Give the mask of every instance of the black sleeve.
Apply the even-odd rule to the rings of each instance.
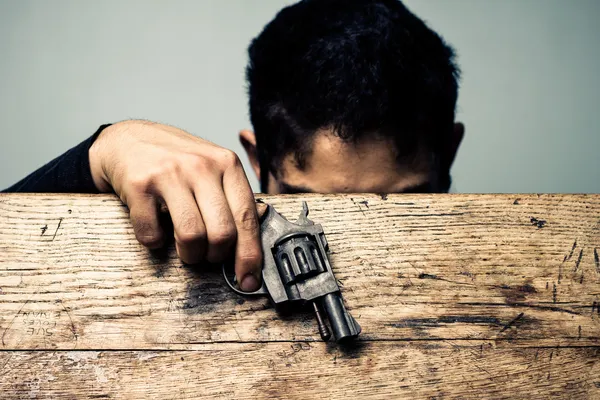
[[[43,192],[66,193],[98,193],[91,174],[89,159],[89,149],[102,130],[111,125],[109,124],[102,126],[90,137],[75,147],[45,165],[10,187],[4,190],[5,193],[16,192]]]

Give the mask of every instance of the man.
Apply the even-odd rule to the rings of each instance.
[[[452,49],[434,32],[396,0],[305,0],[282,10],[250,44],[248,74],[250,115],[254,131],[243,130],[240,139],[260,180],[262,192],[270,193],[321,192],[376,192],[381,193],[446,192],[450,185],[449,171],[465,129],[454,121],[459,76]],[[259,288],[262,257],[257,216],[253,194],[239,160],[233,152],[173,127],[145,121],[125,121],[102,127],[90,138],[6,191],[115,192],[128,207],[137,239],[148,248],[162,247],[166,238],[159,218],[166,210],[171,217],[178,256],[186,263],[219,262],[235,253],[236,274],[243,290],[250,291]]]

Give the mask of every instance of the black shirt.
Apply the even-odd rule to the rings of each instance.
[[[66,193],[98,193],[91,174],[89,159],[89,150],[97,137],[109,124],[101,126],[93,135],[84,141],[48,163],[10,187],[2,191],[6,193],[13,192],[43,192]]]

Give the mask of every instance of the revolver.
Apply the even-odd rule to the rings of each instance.
[[[268,205],[260,223],[262,248],[263,252],[262,285],[257,291],[249,293],[239,290],[235,278],[228,276],[227,265],[223,264],[223,274],[228,285],[235,292],[245,296],[260,295],[268,296],[277,309],[292,304],[306,305],[310,302],[315,313],[321,338],[325,341],[331,339],[331,331],[337,343],[345,342],[355,338],[361,333],[361,327],[345,308],[339,286],[331,268],[328,245],[322,226],[313,222],[307,218],[309,212],[307,203],[303,201],[303,208],[296,222],[292,223],[277,212],[272,206]],[[322,309],[329,323],[330,330],[324,320]]]

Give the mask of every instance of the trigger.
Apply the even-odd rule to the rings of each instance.
[[[257,291],[251,292],[245,292],[239,289],[239,284],[233,270],[233,265],[229,263],[223,263],[222,268],[223,276],[227,285],[235,292],[241,295],[248,296],[258,296],[269,295],[267,290],[263,278],[261,287]]]

